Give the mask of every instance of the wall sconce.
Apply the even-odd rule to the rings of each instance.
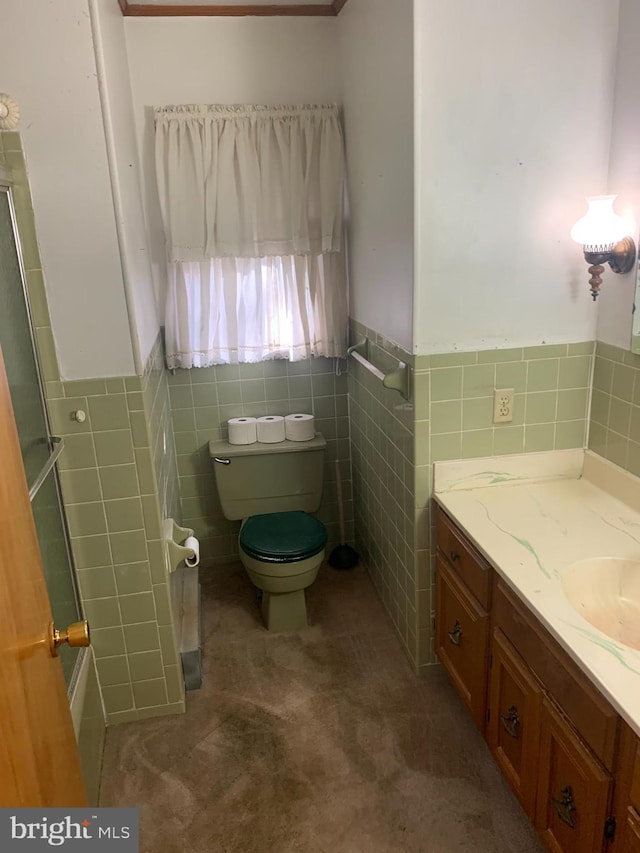
[[[573,240],[583,245],[584,256],[589,266],[588,270],[591,276],[589,280],[593,300],[596,300],[602,280],[601,275],[604,270],[603,263],[607,263],[615,273],[628,273],[633,267],[636,257],[636,249],[634,241],[630,235],[635,232],[635,221],[618,216],[613,210],[614,195],[587,197],[589,207],[586,215],[576,222],[571,231],[571,236]]]

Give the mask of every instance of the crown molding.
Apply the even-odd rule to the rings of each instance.
[[[252,16],[298,16],[302,17],[323,16],[337,16],[345,5],[348,0],[333,0],[333,4],[326,4],[308,5],[304,4],[292,5],[279,5],[275,4],[266,6],[252,4],[240,5],[221,5],[207,4],[185,5],[143,4],[130,3],[126,0],[118,0],[123,16],[140,17],[163,17],[222,16],[229,17]]]

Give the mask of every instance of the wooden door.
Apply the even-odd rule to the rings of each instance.
[[[86,805],[86,798],[63,673],[59,659],[51,655],[49,635],[52,618],[19,443],[2,355],[0,350],[0,807],[45,806],[73,807]]]
[[[489,746],[497,762],[530,819],[535,820],[535,804],[540,732],[540,718],[543,696],[541,687],[528,667],[499,628],[494,628],[491,649],[489,700],[489,710],[486,735]]]
[[[547,847],[554,853],[601,853],[605,844],[605,829],[610,807],[613,782],[612,777],[586,746],[566,720],[546,697],[543,702],[541,720],[540,761],[536,811],[536,827]]]
[[[469,709],[480,731],[484,732],[486,711],[486,691],[489,627],[489,617],[440,557],[438,557],[436,576],[436,652],[442,664],[446,668],[457,691]]]

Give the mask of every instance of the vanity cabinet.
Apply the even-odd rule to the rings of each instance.
[[[613,812],[618,816],[618,823],[616,837],[611,849],[608,853],[640,853],[640,742],[635,734],[626,723],[622,723],[621,728],[619,752],[620,758],[614,793],[614,801]]]
[[[548,848],[559,853],[584,853],[603,850],[606,842],[606,823],[610,812],[613,778],[586,746],[554,703],[545,698],[542,707],[540,734],[540,755],[535,826]]]
[[[621,816],[618,789],[614,803],[614,775],[620,774],[620,721],[615,711],[520,599],[505,585],[450,518],[438,507],[437,601],[436,606],[436,650],[454,685],[486,739],[491,752],[548,849],[558,853],[640,853],[640,812],[631,796],[632,767],[627,769],[624,836],[620,831],[612,845],[614,808]],[[640,762],[638,758],[637,796],[640,801]]]
[[[490,617],[488,612],[491,598],[491,570],[488,564],[463,537],[444,513],[439,513],[437,521],[438,539],[436,582],[436,652],[442,664],[446,668],[455,687],[481,732],[485,729]]]
[[[640,743],[634,736],[635,744],[635,756],[631,773],[629,801],[624,816],[624,824],[622,828],[623,850],[627,853],[640,853]]]
[[[492,593],[492,570],[489,564],[460,531],[452,520],[442,511],[438,510],[436,521],[437,533],[437,546],[439,554],[471,596],[486,611],[490,610]]]
[[[496,627],[493,631],[490,658],[491,662],[486,737],[491,752],[528,816],[533,821],[535,816],[537,778],[531,769],[538,766],[540,735],[540,719],[543,697],[542,689],[526,664],[500,629]]]
[[[615,711],[566,653],[505,583],[496,577],[492,618],[493,624],[501,629],[544,689],[546,695],[552,697],[589,747],[606,768],[613,770],[617,747],[619,719]]]
[[[470,594],[452,570],[442,559],[438,557],[436,592],[438,617],[436,623],[436,651],[441,662],[446,669],[457,691],[470,712],[479,730],[484,731],[486,712],[486,695],[489,619],[489,615]]]

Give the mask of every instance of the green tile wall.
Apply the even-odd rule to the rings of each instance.
[[[416,666],[419,617],[417,610],[418,578],[416,573],[414,509],[415,501],[415,415],[413,403],[405,401],[397,392],[385,389],[374,376],[352,358],[349,362],[349,398],[356,546],[387,609],[410,660]],[[382,370],[389,370],[397,364],[396,356],[409,365],[413,359],[409,354],[383,340],[376,332],[352,321],[350,329],[350,342],[355,343],[366,337],[370,340],[369,358]]]
[[[435,461],[586,446],[594,342],[411,357],[372,331],[352,321],[350,331],[352,343],[365,337],[374,342],[373,359],[380,369],[392,369],[393,358],[385,365],[385,350],[414,365],[412,405],[406,404],[398,394],[384,390],[380,382],[353,360],[348,363],[356,530],[356,542],[403,641],[409,657],[418,669],[434,662],[433,641],[435,513],[431,496],[432,465]],[[615,387],[622,398],[612,397],[607,409],[610,451],[620,454],[620,433],[611,431],[632,425],[628,375],[619,368],[611,373],[609,392]],[[493,424],[493,389],[502,387],[515,389],[514,418],[509,424]],[[627,432],[626,459],[640,460],[635,444]],[[640,383],[636,398],[640,406]],[[640,443],[640,416],[637,435]]]
[[[163,511],[177,508],[177,480],[170,441],[164,459],[160,459],[160,437],[169,421],[166,382],[161,364],[161,343],[157,341],[142,377],[112,377],[70,382],[61,382],[49,315],[44,278],[37,245],[35,224],[20,138],[18,133],[0,133],[0,146],[15,183],[12,189],[38,355],[45,385],[48,412],[53,433],[64,437],[65,447],[59,461],[61,487],[82,604],[92,629],[92,642],[108,723],[113,723],[184,711],[184,691],[173,631],[160,525]],[[80,409],[87,415],[81,423],[73,415]]]
[[[53,431],[65,438],[65,448],[59,463],[61,482],[78,581],[86,616],[92,626],[93,644],[107,717],[110,724],[184,710],[184,694],[170,602],[170,586],[165,564],[162,530],[163,515],[178,503],[172,437],[165,438],[169,407],[162,405],[164,372],[155,368],[160,345],[157,341],[143,376],[60,382],[61,396],[48,399]],[[86,413],[86,419],[79,424],[73,415],[78,409]]]
[[[162,340],[160,334],[147,362],[142,387],[142,399],[149,435],[150,447],[157,484],[161,518],[173,518],[181,524],[181,516],[178,473],[171,413],[168,379],[171,374],[165,369]]]
[[[93,661],[90,662],[83,707],[77,738],[78,748],[83,775],[87,792],[88,801],[90,805],[98,805],[103,752],[105,737],[105,729],[101,695],[95,667]]]
[[[433,355],[418,357],[414,379],[416,414],[416,538],[418,634],[418,668],[434,663],[432,619],[435,605],[434,561],[435,557],[435,508],[431,499],[432,463],[443,460],[582,447],[586,444],[594,345],[592,342]],[[493,424],[493,394],[495,388],[514,388],[514,421],[504,424]]]
[[[339,539],[335,463],[339,459],[345,512],[347,540],[353,542],[353,507],[351,487],[347,381],[344,362],[340,363],[341,374],[336,376],[334,359],[316,358],[292,363],[283,360],[269,361],[257,364],[223,365],[168,373],[168,378],[181,498],[181,512],[184,525],[193,528],[201,546],[201,563],[205,567],[238,559],[237,538],[239,523],[226,520],[223,516],[217,495],[212,464],[208,454],[209,439],[227,438],[227,419],[242,416],[285,415],[296,412],[310,412],[315,415],[317,428],[327,440],[324,491],[318,517],[327,525],[330,550]]]
[[[640,476],[640,355],[598,342],[596,350],[590,423],[588,445],[590,449],[634,474]]]

